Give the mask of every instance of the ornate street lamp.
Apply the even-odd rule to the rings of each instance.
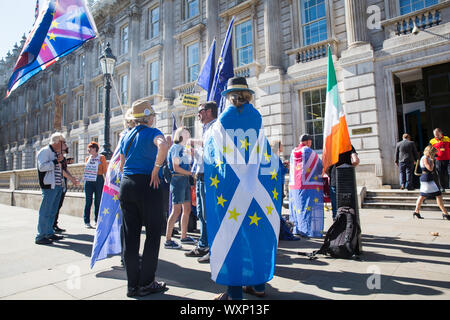
[[[112,76],[114,72],[114,66],[116,61],[116,57],[112,53],[109,42],[108,42],[104,51],[104,53],[100,58],[100,62],[105,81],[105,87],[106,92],[105,97],[105,117],[104,138],[104,142],[103,151],[100,153],[105,156],[107,160],[110,160],[112,156],[110,141],[110,95]]]

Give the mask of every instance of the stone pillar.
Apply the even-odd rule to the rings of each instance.
[[[217,13],[219,9],[218,6],[218,1],[216,0],[207,0],[206,5],[207,32],[206,38],[207,44],[206,46],[208,51],[215,37],[216,39],[216,56],[221,53],[219,52],[218,54],[218,43],[220,36],[218,32],[218,15]]]
[[[129,56],[130,62],[129,85],[129,93],[128,104],[131,105],[133,101],[134,101],[140,98],[140,73],[141,69],[139,63],[140,22],[140,16],[141,18],[140,10],[135,2],[137,1],[132,1],[128,13],[129,17],[130,35],[130,39]]]
[[[268,71],[281,68],[281,38],[280,15],[280,6],[279,1],[266,0],[264,10],[264,27],[265,45],[265,49],[266,71]]]
[[[174,44],[175,40],[173,36],[174,36],[174,20],[173,16],[174,8],[174,0],[164,0],[163,3],[163,41],[162,39],[163,45],[162,70],[163,75],[162,84],[162,88],[163,100],[167,101],[171,101],[174,97],[173,90],[173,78],[174,70],[173,72],[174,58]]]
[[[348,46],[350,48],[358,46],[364,44],[368,44],[368,38],[366,20],[366,2],[359,0],[345,0],[345,6],[346,26]]]

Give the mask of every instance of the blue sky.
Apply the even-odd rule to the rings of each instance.
[[[0,59],[6,56],[7,52],[12,50],[15,43],[19,43],[24,33],[27,36],[33,25],[35,12],[36,0],[0,0]],[[42,9],[45,0],[39,0],[40,4],[40,9]]]

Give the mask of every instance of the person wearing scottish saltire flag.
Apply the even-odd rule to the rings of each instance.
[[[347,163],[355,166],[359,164],[359,159],[356,152],[351,143],[343,107],[339,95],[336,74],[331,53],[331,49],[329,46],[328,51],[328,64],[327,87],[327,91],[324,124],[324,133],[322,161],[323,165],[323,172],[330,176],[330,195],[334,220],[337,214],[336,193],[336,168],[342,164]]]
[[[86,5],[84,0],[49,0],[44,8],[37,18],[32,30],[28,36],[9,81],[6,96],[7,97],[16,89],[39,72],[45,69],[89,40],[96,37],[97,31],[94,20],[91,15]]]
[[[312,141],[312,137],[307,134],[303,134],[300,138],[300,144],[292,151],[290,159],[289,196],[289,201],[290,219],[294,224],[294,228],[293,233],[303,236],[322,238],[324,224],[323,189],[322,168],[322,163],[317,153],[311,149]]]
[[[215,300],[238,300],[243,298],[243,291],[261,297],[265,295],[265,283],[273,278],[280,225],[281,201],[281,171],[278,158],[272,151],[264,132],[261,115],[251,103],[253,91],[249,89],[245,78],[239,77],[229,79],[226,90],[222,92],[229,104],[205,135],[204,156],[205,203],[207,215],[207,232],[210,254],[211,279],[217,283],[228,286],[227,292],[216,296]]]

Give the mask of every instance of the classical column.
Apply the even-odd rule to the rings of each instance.
[[[364,44],[368,43],[367,25],[366,8],[366,2],[359,0],[345,0],[345,6],[346,26],[348,45],[349,48],[358,46]]]
[[[264,25],[265,45],[265,49],[266,71],[268,71],[281,68],[281,38],[280,15],[280,6],[279,1],[266,0],[264,8]]]
[[[174,44],[175,40],[173,36],[174,36],[174,20],[173,16],[174,8],[174,0],[164,0],[163,3],[163,41],[162,39],[163,45],[162,70],[163,77],[162,82],[162,92],[164,100],[171,100],[174,98],[173,91],[173,76],[174,72],[173,68],[174,62]]]
[[[207,43],[206,47],[208,51],[210,47],[215,37],[216,37],[216,56],[218,56],[217,49],[218,46],[217,41],[219,41],[220,36],[218,32],[218,15],[217,13],[219,9],[218,6],[218,1],[216,0],[207,0],[206,5],[207,32],[206,39]]]
[[[141,10],[133,0],[128,13],[129,17],[130,35],[130,45],[129,56],[130,62],[129,85],[129,95],[128,104],[131,105],[133,101],[134,101],[140,98],[139,87],[140,89],[139,80],[139,74],[141,70],[139,63],[140,22],[141,13],[140,12]]]

